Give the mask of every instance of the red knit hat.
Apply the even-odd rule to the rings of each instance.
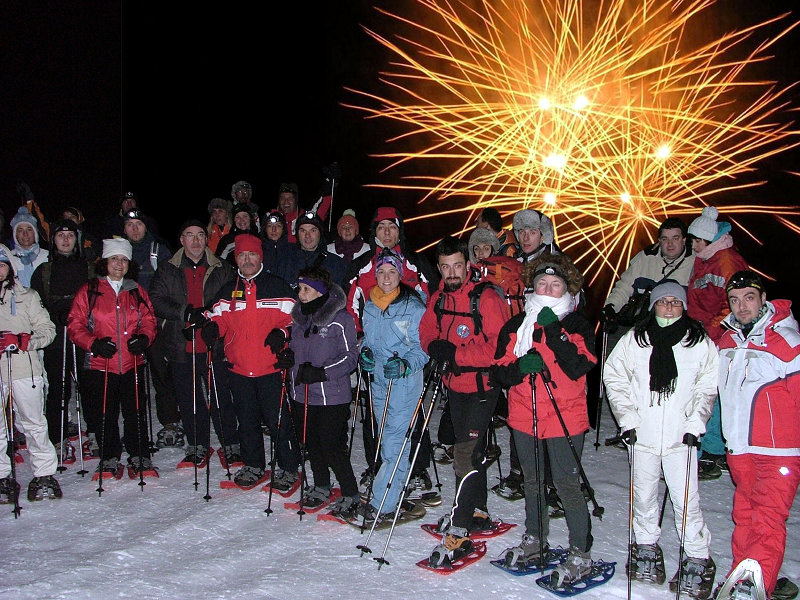
[[[261,240],[257,237],[251,234],[246,233],[242,233],[235,236],[234,256],[237,256],[244,251],[256,253],[263,262],[263,250]]]
[[[399,215],[397,211],[394,207],[379,207],[376,211],[374,220],[373,221],[374,223],[378,223],[384,220],[388,220],[393,221],[399,228]]]

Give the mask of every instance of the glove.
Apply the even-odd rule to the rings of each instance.
[[[542,372],[544,369],[544,362],[541,355],[536,350],[531,350],[516,361],[518,363],[520,372],[524,375],[527,374],[533,374]]]
[[[328,380],[323,367],[315,367],[309,362],[305,362],[300,365],[295,380],[295,384],[311,384]]]
[[[294,366],[295,362],[295,354],[291,348],[286,348],[277,353],[277,361],[275,366],[283,370],[290,369]]]
[[[29,186],[26,182],[22,180],[18,180],[16,184],[16,190],[24,202],[34,199],[34,196]]]
[[[537,317],[537,323],[543,327],[546,327],[554,323],[557,323],[559,319],[552,309],[546,306],[541,309]]]
[[[184,320],[190,328],[196,328],[201,327],[209,320],[204,316],[204,307],[195,308],[190,305],[185,309],[184,316]]]
[[[407,371],[410,367],[408,361],[397,356],[392,356],[383,366],[384,376],[388,379],[398,379],[404,377]]]
[[[619,437],[627,446],[632,446],[636,443],[637,439],[636,430],[634,429],[630,429],[621,433]]]
[[[135,334],[128,339],[127,344],[128,350],[135,355],[143,355],[150,343],[149,338],[144,334]]]
[[[616,312],[612,304],[607,304],[601,311],[601,319],[604,323],[609,324],[616,322]]]
[[[460,372],[455,358],[456,350],[456,346],[450,341],[442,339],[438,339],[433,341],[429,344],[427,353],[432,358],[437,361],[440,365],[446,362],[448,366],[448,370],[454,374],[459,376]]]
[[[59,327],[65,327],[68,323],[68,317],[72,306],[68,305],[64,306],[56,312],[55,319],[55,324]]]
[[[269,347],[273,353],[277,355],[281,350],[285,344],[286,340],[286,334],[280,329],[274,328],[268,334],[264,342],[264,347]]]
[[[7,331],[0,334],[0,352],[11,351],[13,352],[19,348],[19,339],[18,335]]]
[[[103,337],[105,338],[96,339],[92,344],[90,350],[92,354],[105,358],[110,359],[116,354],[117,350],[116,344],[112,342],[110,337]]]
[[[28,332],[18,333],[18,338],[17,347],[23,351],[27,351],[28,349],[31,337],[31,334],[27,333]]]
[[[210,347],[220,338],[220,332],[219,327],[217,323],[213,321],[210,321],[204,325],[201,330],[201,336],[206,345]]]
[[[359,357],[359,362],[361,366],[363,371],[370,373],[374,371],[375,366],[375,362],[374,355],[372,351],[369,347],[363,347],[360,352]]]
[[[694,446],[700,448],[701,444],[696,435],[689,433],[685,433],[682,440],[682,443],[688,446]]]
[[[489,369],[489,376],[488,383],[491,388],[509,388],[522,383],[524,377],[519,368],[518,361],[507,365],[491,365]]]

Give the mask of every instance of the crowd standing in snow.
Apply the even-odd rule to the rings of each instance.
[[[587,319],[583,275],[557,244],[553,220],[535,209],[513,212],[509,231],[497,209],[486,207],[467,236],[443,238],[435,248],[435,267],[407,245],[404,218],[395,207],[377,207],[362,238],[354,210],[343,210],[330,237],[332,198],[342,173],[335,162],[324,169],[320,192],[308,211],[300,208],[297,184],[281,183],[274,207],[262,213],[248,181],[235,182],[229,200],[214,196],[202,218],[190,217],[180,227],[176,252],[130,191],[121,195],[119,213],[92,233],[79,209],[53,206],[59,219],[49,223],[26,183],[17,185],[21,201],[0,254],[0,361],[4,414],[0,432],[0,501],[19,507],[21,486],[14,466],[25,443],[35,476],[26,491],[29,502],[63,496],[54,474],[74,463],[95,460],[98,485],[121,475],[124,449],[131,477],[169,476],[169,468],[207,469],[212,452],[211,425],[220,443],[219,456],[236,486],[247,490],[269,479],[269,489],[288,496],[300,488],[300,505],[362,528],[400,525],[443,503],[427,472],[432,459],[454,465],[452,500],[433,533],[442,537],[420,567],[459,569],[482,557],[480,539],[496,534],[500,522],[488,513],[486,468],[497,456],[492,435],[495,424],[510,427],[510,475],[492,489],[505,498],[525,497],[525,527],[519,544],[508,548],[496,565],[512,572],[549,571],[542,587],[570,595],[609,580],[604,561],[592,556],[591,502],[601,514],[580,459],[589,425],[586,376],[597,367],[628,459],[631,501],[625,576],[655,586],[666,582],[657,491],[660,477],[666,480],[681,550],[670,590],[695,598],[793,599],[798,589],[780,573],[786,542],[786,522],[800,482],[800,332],[788,300],[768,300],[763,282],[736,249],[729,225],[709,206],[689,224],[670,216],[659,225],[656,241],[636,254],[605,300],[598,326]],[[731,557],[710,557],[710,530],[700,510],[700,484],[729,471],[734,484]],[[550,518],[565,516],[570,548],[561,554],[548,546]],[[350,455],[359,412],[367,469],[357,481]],[[177,465],[153,465],[152,452],[159,447],[186,445],[186,457]],[[436,449],[431,441],[425,397],[444,402]],[[81,400],[78,424],[69,420],[71,397]],[[151,382],[160,430],[153,434]],[[717,577],[716,564],[729,559],[725,577]]]

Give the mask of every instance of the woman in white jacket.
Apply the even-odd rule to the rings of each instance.
[[[604,368],[604,381],[609,402],[622,431],[622,437],[635,452],[633,480],[633,530],[636,542],[631,549],[630,576],[638,580],[661,585],[666,580],[662,552],[657,542],[660,536],[658,489],[662,470],[669,492],[679,537],[682,531],[687,463],[690,467],[684,546],[685,558],[670,583],[671,590],[676,592],[680,574],[681,587],[693,598],[709,598],[717,569],[709,555],[710,535],[700,508],[697,474],[697,440],[703,434],[715,400],[719,359],[715,345],[706,334],[701,324],[686,315],[686,291],[678,282],[667,280],[652,289],[649,314],[627,332],[609,355]]]

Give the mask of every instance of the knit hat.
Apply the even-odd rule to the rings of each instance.
[[[246,192],[248,201],[252,196],[252,188],[251,184],[246,181],[240,180],[233,184],[231,191],[231,195],[234,200],[238,200],[236,197],[236,193],[239,191]]]
[[[255,221],[256,212],[252,204],[248,202],[243,202],[235,205],[232,210],[232,216],[234,217],[238,214],[244,212],[248,213],[250,216],[252,221]]]
[[[103,239],[103,249],[101,258],[104,259],[114,256],[119,255],[125,256],[128,260],[132,260],[132,245],[127,239],[122,238]]]
[[[381,252],[378,257],[375,264],[375,271],[377,272],[378,268],[385,264],[390,264],[397,270],[401,279],[404,275],[403,258],[391,252]]]
[[[231,213],[232,207],[232,202],[221,198],[216,197],[211,200],[208,205],[208,211],[209,215],[212,213],[213,209],[218,208],[224,209],[226,212]]]
[[[298,280],[298,284],[302,283],[314,289],[318,292],[323,295],[327,294],[331,290],[321,281],[305,275],[306,276],[299,276]]]
[[[354,210],[350,209],[346,209],[343,213],[339,220],[337,222],[337,232],[341,237],[341,233],[340,229],[346,224],[349,223],[352,227],[357,236],[359,232],[359,226],[355,214]]]
[[[21,223],[29,223],[33,227],[36,243],[39,243],[38,226],[38,222],[35,216],[30,213],[27,207],[23,206],[20,206],[17,212],[12,219],[11,222],[12,231],[14,239],[16,240],[16,228]]]
[[[11,260],[9,256],[5,251],[4,249],[0,248],[0,262],[4,262],[10,265],[11,265]]]
[[[279,185],[279,194],[284,193],[292,193],[296,200],[298,197],[298,187],[296,183],[292,182],[284,182]]]
[[[471,234],[469,238],[468,245],[469,258],[471,262],[476,263],[477,261],[473,250],[474,246],[487,244],[491,245],[493,254],[497,252],[500,246],[499,239],[489,229],[478,227]]]
[[[723,222],[716,222],[719,212],[717,208],[712,206],[708,206],[702,209],[701,216],[692,221],[688,229],[688,234],[696,238],[711,242],[715,241],[731,230],[731,223]]]
[[[531,229],[538,230],[542,233],[542,243],[549,244],[554,241],[554,230],[552,220],[541,212],[531,209],[523,209],[514,214],[513,221],[513,230]]]
[[[263,262],[263,250],[261,241],[257,236],[247,233],[241,233],[235,236],[234,256],[237,257],[242,252],[252,252],[257,254]]]
[[[316,227],[321,234],[324,230],[324,224],[316,213],[312,211],[307,211],[299,216],[296,221],[295,230],[299,232],[301,226],[306,224],[310,224]]]
[[[670,296],[682,301],[684,310],[687,310],[687,296],[685,288],[675,281],[673,280],[666,280],[659,283],[651,290],[650,299],[650,304],[649,309],[652,310],[656,302],[661,299]]]
[[[130,220],[137,220],[141,221],[146,224],[146,218],[138,209],[134,209],[124,213],[123,218],[123,222],[126,222]]]
[[[278,210],[272,210],[264,216],[264,220],[263,225],[264,229],[267,225],[280,222],[285,228],[286,224],[286,220],[284,214]]]
[[[762,293],[766,292],[763,281],[758,274],[750,270],[741,270],[733,274],[728,281],[725,288],[726,294],[735,289],[743,289],[749,287],[756,289]]]
[[[393,207],[379,207],[376,211],[373,219],[373,223],[377,224],[381,221],[386,220],[393,221],[399,228],[400,224],[400,219],[398,211]]]
[[[51,228],[51,232],[53,236],[58,232],[63,231],[71,231],[78,235],[78,228],[77,224],[73,221],[69,219],[58,220]]]
[[[194,218],[190,218],[183,222],[178,232],[182,235],[186,229],[192,226],[196,226],[205,231],[206,225],[198,219]]]

